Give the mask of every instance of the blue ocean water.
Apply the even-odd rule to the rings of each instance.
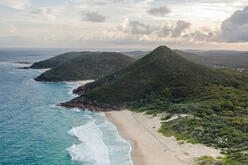
[[[106,120],[104,113],[96,113],[84,111],[77,109],[68,109],[54,106],[58,103],[67,101],[74,97],[71,91],[79,85],[72,83],[43,83],[34,81],[33,78],[39,75],[42,72],[38,70],[17,70],[20,65],[9,63],[6,57],[0,63],[0,164],[36,164],[43,165],[51,164],[68,165],[72,164],[93,165],[132,165],[130,154],[131,147],[129,143],[120,137],[116,129],[111,123]],[[22,62],[23,56],[13,58]],[[25,56],[26,61],[33,60]],[[38,59],[37,55],[35,58]]]

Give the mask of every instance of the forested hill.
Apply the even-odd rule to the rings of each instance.
[[[236,79],[227,72],[204,66],[191,62],[182,57],[174,51],[162,45],[150,53],[146,56],[120,71],[85,86],[79,93],[86,93],[80,98],[74,99],[73,101],[79,102],[83,99],[92,99],[100,105],[118,106],[118,107],[127,105],[139,100],[141,100],[151,96],[153,97],[157,97],[159,93],[166,96],[168,100],[175,102],[178,101],[190,98],[196,98],[204,94],[199,92],[207,85],[220,83],[226,86],[232,86],[236,84]]]
[[[92,52],[68,52],[70,53],[66,53],[59,55],[56,56],[42,61],[36,62],[28,68],[33,69],[49,69],[55,67],[64,63],[74,58],[84,55],[94,53]]]
[[[85,52],[83,53],[79,53],[73,54],[71,55],[75,58],[69,57],[72,59],[66,58],[68,57],[63,58],[63,62],[62,64],[58,65],[38,76],[35,80],[40,81],[71,81],[80,80],[97,79],[101,78],[121,69],[126,67],[135,61],[131,57],[125,56],[119,53],[109,52]],[[64,60],[65,59],[67,59],[67,61]],[[61,57],[60,60],[62,61]]]

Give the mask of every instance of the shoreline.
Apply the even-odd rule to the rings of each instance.
[[[204,156],[210,156],[214,158],[222,155],[219,150],[208,147],[202,144],[192,144],[184,142],[184,144],[180,144],[174,137],[167,137],[158,132],[161,126],[161,117],[160,115],[153,117],[144,113],[140,113],[132,112],[129,110],[120,110],[116,111],[104,111],[107,120],[113,124],[117,129],[119,136],[128,142],[130,146],[130,155],[133,165],[162,165],[166,164],[171,165],[186,165],[193,164],[195,159]],[[85,80],[83,81],[69,81],[71,82],[78,83],[82,86],[95,80]],[[87,107],[90,109],[92,107]]]
[[[77,80],[73,81],[64,81],[67,82],[71,82],[80,84],[80,86],[83,86],[87,84],[95,81],[96,80]]]
[[[144,113],[140,113],[132,112],[128,110],[117,111],[105,112],[105,115],[108,121],[115,125],[121,137],[128,141],[132,146],[131,157],[134,165],[164,165],[162,164],[185,165],[192,164],[196,158],[203,156],[208,156],[215,157],[222,156],[219,150],[208,147],[202,144],[191,144],[189,143],[179,144],[174,137],[166,137],[159,133],[158,130],[161,125],[160,121],[160,117],[153,117],[149,115],[145,115]]]

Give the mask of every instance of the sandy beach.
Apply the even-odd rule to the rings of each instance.
[[[95,81],[96,80],[80,80],[78,81],[68,81],[70,82],[74,82],[80,84],[80,86],[82,86]]]
[[[216,157],[221,156],[220,151],[206,146],[201,144],[191,144],[189,143],[179,144],[174,137],[166,137],[159,133],[158,130],[161,125],[160,121],[160,117],[154,117],[147,115],[143,113],[137,113],[126,110],[120,111],[114,111],[105,113],[108,120],[114,124],[117,128],[120,135],[131,143],[133,147],[131,155],[135,165],[184,165],[193,164],[195,158],[207,155],[209,156]]]

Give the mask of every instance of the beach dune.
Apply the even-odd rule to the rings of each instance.
[[[120,111],[114,111],[105,113],[108,120],[114,124],[117,128],[120,135],[131,143],[133,147],[131,155],[135,165],[182,165],[193,164],[194,160],[199,157],[207,155],[209,156],[216,157],[221,156],[220,151],[200,144],[191,144],[189,143],[179,144],[174,137],[166,137],[159,133],[158,130],[161,125],[159,117],[154,117],[146,115],[143,113],[138,113],[132,112],[128,110],[124,110]]]

